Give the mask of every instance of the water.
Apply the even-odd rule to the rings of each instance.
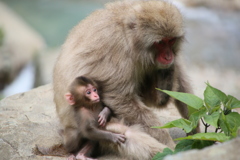
[[[22,70],[13,82],[4,89],[2,93],[4,97],[10,96],[18,93],[25,92],[33,88],[34,86],[35,72],[35,68],[32,62],[29,62]]]
[[[8,5],[18,14],[29,24],[37,31],[42,35],[46,42],[49,47],[53,47],[61,45],[64,41],[70,29],[74,26],[81,20],[91,13],[91,12],[95,10],[104,7],[103,2],[96,1],[78,0],[1,0]]]

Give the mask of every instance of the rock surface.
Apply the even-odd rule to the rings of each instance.
[[[53,144],[58,143],[60,139],[57,133],[57,118],[56,116],[52,98],[53,98],[51,85],[46,85],[48,86],[41,87],[29,92],[18,94],[4,99],[0,101],[0,136],[0,153],[1,157],[5,160],[16,159],[38,159],[38,156],[33,156],[32,149],[39,143],[45,145],[51,144],[52,141]],[[52,159],[58,159],[57,157]]]

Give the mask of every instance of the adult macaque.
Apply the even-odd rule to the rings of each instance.
[[[93,159],[86,156],[90,156],[97,142],[101,140],[107,140],[111,142],[120,144],[125,142],[125,136],[122,134],[118,134],[107,131],[99,128],[105,126],[106,122],[110,117],[111,112],[109,108],[105,107],[101,104],[99,94],[98,96],[97,84],[92,80],[83,76],[76,78],[70,86],[69,92],[65,94],[66,99],[71,107],[74,107],[75,113],[75,120],[78,124],[78,132],[74,133],[71,129],[64,130],[65,141],[64,145],[69,152],[74,152],[78,151],[77,156],[73,154],[67,158],[70,160],[79,159],[85,160],[86,159],[90,160]]]
[[[128,2],[124,1],[109,3],[106,7],[93,13],[80,23],[72,30],[62,48],[61,53],[55,65],[53,81],[54,89],[54,98],[58,115],[61,123],[65,129],[69,128],[76,129],[78,124],[73,120],[75,111],[66,107],[66,102],[63,95],[67,92],[67,87],[76,76],[86,75],[93,78],[99,82],[102,87],[102,96],[104,104],[110,107],[119,120],[123,118],[128,125],[132,125],[139,124],[143,129],[150,136],[141,140],[148,145],[152,136],[160,142],[159,144],[165,144],[173,148],[174,144],[167,130],[159,129],[152,129],[151,126],[160,126],[162,125],[158,118],[149,107],[156,107],[161,108],[167,106],[171,98],[167,95],[154,89],[156,88],[184,92],[190,92],[191,90],[182,71],[180,63],[178,59],[178,54],[184,35],[182,16],[179,11],[175,6],[164,1],[138,1]],[[174,100],[177,108],[184,118],[188,118],[188,111],[186,105],[178,101]],[[141,157],[139,159],[151,159],[151,157]],[[158,150],[162,151],[163,147]],[[136,155],[140,152],[135,152]],[[150,153],[152,148],[150,147]]]

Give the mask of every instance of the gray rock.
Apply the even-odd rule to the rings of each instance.
[[[7,160],[14,159],[28,159],[26,158],[34,159],[38,159],[38,156],[35,156],[32,152],[35,146],[39,144],[46,147],[59,144],[60,142],[60,137],[58,134],[58,123],[53,102],[52,89],[51,85],[47,85],[28,92],[15,95],[4,99],[0,101],[0,138],[0,154],[2,158]],[[56,157],[50,159],[60,159]]]

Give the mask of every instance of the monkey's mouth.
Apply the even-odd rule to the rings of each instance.
[[[96,103],[100,101],[100,100],[101,99],[97,99],[92,102]]]
[[[171,63],[172,63],[172,62],[174,58],[173,54],[164,54],[160,53],[157,57],[157,61],[163,64],[163,65],[167,65]]]

